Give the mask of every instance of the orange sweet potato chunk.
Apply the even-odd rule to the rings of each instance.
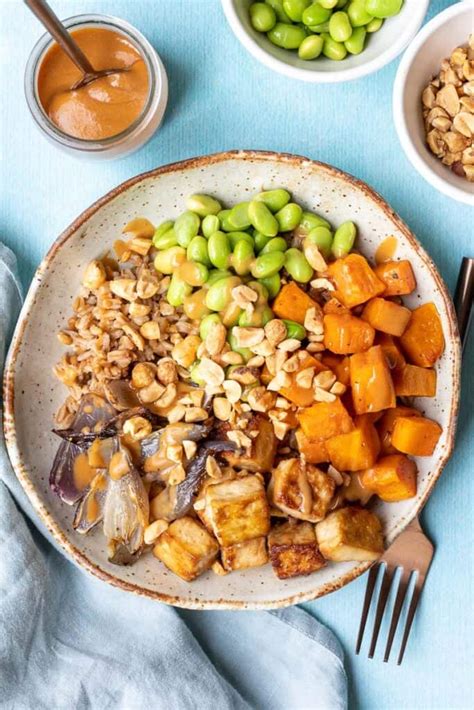
[[[377,424],[381,445],[381,451],[383,455],[392,454],[398,452],[392,444],[392,436],[393,430],[396,420],[400,417],[406,417],[421,416],[420,412],[414,408],[402,406],[396,406],[396,407],[386,410]]]
[[[374,344],[381,346],[388,363],[390,370],[400,369],[407,363],[397,341],[389,334],[378,332],[375,337]]]
[[[380,458],[375,465],[363,471],[360,475],[362,485],[375,493],[383,500],[387,502],[394,502],[404,500],[415,496],[417,488],[417,468],[415,462],[411,460],[406,456],[402,454],[394,454]]]
[[[385,289],[382,295],[385,297],[407,295],[413,292],[416,287],[416,280],[410,262],[405,259],[400,261],[390,261],[382,263],[376,266],[374,270],[376,275],[385,285]]]
[[[338,381],[347,386],[350,384],[349,364],[349,357],[345,356],[340,356],[329,353],[324,353],[322,357],[321,362],[336,375]]]
[[[407,364],[403,367],[392,372],[396,396],[421,396],[434,397],[436,393],[437,379],[436,370]]]
[[[407,327],[400,340],[404,350],[412,364],[422,367],[432,367],[444,351],[445,344],[441,322],[436,306],[432,303],[426,303],[413,310],[411,319]]]
[[[392,444],[398,451],[415,456],[432,456],[442,432],[441,426],[436,422],[427,418],[421,417],[400,417],[395,420],[392,436]]]
[[[411,317],[411,311],[406,307],[379,297],[375,297],[366,304],[361,318],[371,324],[374,329],[393,336],[401,336],[405,330]]]
[[[380,443],[378,434],[376,429],[369,419],[363,418],[360,419],[356,418],[355,427],[351,432],[333,437],[329,439],[325,442],[330,461],[337,469],[345,471],[359,471],[370,467],[374,465],[380,452]]]
[[[350,312],[348,308],[335,298],[330,298],[323,306],[322,310],[324,314],[342,314],[346,313],[346,314]]]
[[[350,359],[350,375],[353,401],[355,412],[361,414],[381,411],[395,406],[396,402],[395,392],[389,368],[381,346],[374,346],[365,352],[352,355]]]
[[[308,368],[315,368],[315,374],[327,369],[320,361],[308,354],[301,362],[297,371],[288,374],[293,382],[287,387],[280,388],[280,394],[293,403],[301,407],[309,407],[314,401],[314,391],[312,387],[306,388],[297,385],[296,381],[296,377],[298,373]]]
[[[327,349],[336,354],[347,354],[365,351],[372,346],[375,335],[375,331],[371,325],[356,317],[349,314],[330,314],[324,316],[323,320],[324,324],[324,344]]]
[[[295,434],[299,452],[305,457],[306,462],[316,464],[330,461],[326,447],[326,441],[319,439],[311,439],[306,436],[301,428],[298,428]]]
[[[317,303],[292,281],[288,284],[283,286],[273,302],[272,309],[276,317],[283,319],[292,320],[303,325],[306,312],[309,308],[316,307],[319,311],[320,307]]]
[[[332,402],[317,402],[310,407],[303,410],[299,413],[298,418],[301,427],[305,435],[310,439],[318,439],[325,440],[337,435],[347,433],[352,430],[354,426],[353,421],[339,398]]]
[[[352,308],[363,303],[380,294],[385,290],[385,285],[377,276],[364,257],[357,254],[350,254],[346,257],[335,261],[328,267],[328,272],[336,286],[335,297],[340,301],[348,308]]]

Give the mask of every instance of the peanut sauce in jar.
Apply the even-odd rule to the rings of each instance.
[[[41,105],[51,121],[65,134],[79,139],[95,141],[118,135],[131,126],[141,116],[147,101],[150,83],[146,64],[141,54],[124,35],[109,29],[85,27],[72,32],[73,37],[96,70],[127,67],[127,71],[102,77],[78,89],[72,87],[83,77],[80,71],[56,43],[49,49],[41,63],[38,75],[38,94]]]

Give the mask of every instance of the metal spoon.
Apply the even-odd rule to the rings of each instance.
[[[25,3],[78,68],[83,73],[83,77],[72,86],[71,90],[79,89],[95,80],[108,75],[128,71],[127,67],[109,69],[96,71],[70,34],[49,6],[45,0],[24,0]]]

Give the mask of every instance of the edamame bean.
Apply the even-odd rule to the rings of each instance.
[[[218,269],[226,269],[229,263],[231,251],[230,244],[227,234],[221,231],[217,231],[209,237],[208,244],[208,252],[211,263]]]
[[[266,305],[268,301],[268,291],[264,285],[258,281],[250,280],[247,284],[247,286],[256,292],[258,296],[257,300],[255,303],[255,307]]]
[[[251,314],[246,311],[242,312],[239,318],[238,325],[242,327],[264,327],[268,322],[274,318],[273,312],[268,305],[257,307]]]
[[[172,228],[174,224],[174,222],[170,220],[166,220],[159,225],[156,229],[152,240],[153,246],[157,247],[156,246],[155,241],[159,240],[162,236]]]
[[[301,220],[303,212],[302,208],[297,203],[289,203],[277,212],[275,216],[279,225],[279,231],[284,232],[292,231],[294,229],[298,226]]]
[[[381,19],[384,19],[399,14],[404,0],[365,0],[365,5],[366,11],[374,17]]]
[[[345,7],[348,3],[348,0],[338,0],[336,5],[336,9],[341,9]]]
[[[279,273],[277,273],[269,277],[260,278],[259,283],[262,284],[267,290],[269,299],[274,299],[279,292],[281,287],[281,279]]]
[[[273,29],[268,32],[267,36],[272,43],[277,46],[286,49],[298,49],[300,45],[306,36],[305,30],[301,27],[297,25],[287,24],[279,22],[275,25]]]
[[[337,258],[341,258],[347,255],[351,250],[354,244],[357,233],[356,225],[351,221],[347,221],[339,226],[334,235],[332,250],[333,255]]]
[[[163,250],[167,249],[178,244],[177,240],[177,236],[173,227],[162,234],[157,238],[153,237],[153,245],[156,249]]]
[[[246,232],[240,231],[231,232],[227,233],[230,243],[232,250],[233,250],[239,241],[244,241],[251,245],[253,250],[254,245],[254,241],[251,235]]]
[[[250,268],[255,256],[253,246],[246,241],[242,240],[236,244],[231,257],[231,263],[233,268],[238,275],[242,276],[250,273]]]
[[[260,254],[265,254],[277,251],[285,252],[288,248],[288,244],[286,240],[282,237],[274,237],[269,240],[260,252]]]
[[[251,269],[252,276],[257,279],[268,277],[278,272],[283,266],[285,262],[285,254],[279,251],[278,251],[258,256],[253,263]]]
[[[230,211],[228,218],[228,223],[232,226],[234,230],[243,230],[249,228],[251,223],[249,219],[248,212],[248,202],[243,202],[234,206]]]
[[[209,273],[209,276],[205,286],[208,288],[218,281],[222,279],[233,275],[231,272],[227,270],[212,269]]]
[[[200,194],[194,194],[187,198],[186,205],[188,210],[195,213],[201,217],[204,217],[208,215],[217,215],[222,209],[220,203],[214,198],[208,195]]]
[[[380,30],[384,22],[385,21],[379,18],[374,18],[366,25],[366,29],[367,33],[374,33]]]
[[[302,216],[299,227],[299,231],[308,232],[314,228],[319,226],[323,226],[329,229],[331,228],[330,223],[324,218],[316,214],[311,212],[305,211]]]
[[[213,313],[205,316],[202,320],[199,327],[199,333],[201,340],[205,340],[207,336],[216,324],[220,324],[222,322],[220,317],[217,313]]]
[[[291,21],[285,11],[283,7],[283,0],[265,0],[265,3],[269,5],[274,11],[277,19],[279,22],[290,23]]]
[[[313,270],[303,253],[298,248],[289,248],[285,255],[285,267],[287,271],[294,280],[301,283],[306,283],[310,281],[313,276]]]
[[[324,40],[320,36],[316,35],[312,35],[305,38],[301,44],[298,50],[298,55],[300,59],[305,60],[312,60],[316,58],[321,54],[323,47]]]
[[[231,328],[228,333],[227,340],[232,350],[233,351],[239,353],[242,357],[245,362],[247,362],[255,355],[249,348],[243,348],[238,346],[236,338],[233,332],[233,328]]]
[[[249,9],[251,24],[256,31],[263,33],[267,32],[273,28],[276,23],[276,15],[272,7],[265,3],[261,2],[257,2],[252,4]]]
[[[221,279],[216,282],[208,289],[206,299],[206,305],[210,310],[217,311],[221,311],[225,309],[232,300],[232,288],[241,284],[241,279],[237,276],[231,276],[226,278]]]
[[[200,219],[198,215],[190,211],[187,211],[180,215],[176,220],[174,225],[174,229],[177,239],[179,245],[185,248],[189,246],[190,241],[198,234],[200,226]]]
[[[303,340],[306,336],[306,331],[304,327],[300,324],[296,322],[291,320],[283,319],[283,321],[287,329],[287,338],[292,339],[294,338],[299,340]]]
[[[191,294],[192,290],[192,286],[180,279],[175,271],[172,276],[167,292],[166,297],[169,304],[175,307],[182,306],[185,297]]]
[[[256,200],[254,200],[249,203],[248,210],[248,216],[253,227],[259,232],[268,237],[275,237],[278,233],[279,229],[279,225],[277,220],[264,203]]]
[[[201,321],[210,312],[205,303],[207,292],[204,288],[200,288],[184,298],[183,305],[183,309],[185,314],[189,319]]]
[[[332,39],[337,42],[346,42],[352,34],[352,27],[347,14],[343,11],[338,11],[333,13],[329,21],[329,33]]]
[[[176,273],[181,280],[194,287],[203,285],[207,281],[209,274],[207,267],[203,263],[197,262],[185,261],[180,265],[175,273]]]
[[[188,246],[186,254],[188,260],[194,262],[199,262],[209,267],[211,266],[211,262],[209,258],[208,249],[208,242],[204,237],[200,236],[195,236],[191,241]]]
[[[290,193],[283,189],[273,189],[275,190],[264,191],[258,194],[254,199],[265,203],[268,208],[274,213],[278,211],[288,203],[290,199]]]
[[[354,28],[352,34],[350,38],[344,42],[345,46],[349,53],[353,55],[357,55],[361,53],[364,48],[367,31],[366,27],[358,27]]]
[[[338,2],[338,0],[318,0],[318,2],[322,7],[326,9],[330,9],[330,10],[335,8]]]
[[[320,35],[324,38],[323,53],[327,58],[336,61],[340,61],[344,59],[347,55],[347,51],[343,43],[336,42],[327,34]]]
[[[262,250],[267,243],[272,239],[272,237],[268,237],[262,234],[256,230],[254,230],[254,235],[255,251],[258,253]]]
[[[315,2],[304,10],[302,17],[303,23],[307,26],[318,25],[327,21],[329,21],[331,14],[331,10],[322,7],[319,2]]]
[[[307,28],[313,33],[319,34],[324,33],[328,33],[329,31],[329,22],[326,22],[315,25],[312,25]]]
[[[208,215],[202,220],[201,227],[202,233],[204,237],[209,238],[212,234],[220,229],[220,221],[218,215]]]
[[[291,21],[298,23],[302,21],[302,15],[304,10],[311,4],[311,0],[283,0],[283,8],[286,13]]]
[[[310,230],[306,238],[307,240],[316,245],[324,258],[328,259],[330,255],[333,241],[333,233],[326,227],[321,226]]]
[[[238,324],[239,320],[242,310],[235,301],[231,301],[227,307],[221,312],[222,323],[227,327],[232,327]]]
[[[163,274],[172,274],[178,266],[186,260],[186,250],[179,246],[173,246],[168,249],[161,251],[155,256],[154,263],[155,269]]]
[[[189,370],[190,375],[190,379],[196,384],[201,387],[205,387],[207,383],[206,382],[203,377],[200,373],[199,365],[201,365],[199,359]]]
[[[373,16],[367,12],[365,5],[365,0],[352,0],[349,4],[346,9],[352,27],[358,27],[363,26],[367,24],[372,20]]]
[[[218,215],[220,222],[222,231],[228,232],[235,231],[235,227],[234,229],[229,222],[229,217],[231,210],[227,209],[225,210],[221,210]]]

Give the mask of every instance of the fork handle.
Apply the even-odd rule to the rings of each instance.
[[[472,308],[474,295],[474,258],[468,257],[463,257],[455,292],[454,298],[454,302],[458,321],[458,325],[461,342],[464,348],[466,343],[471,321]]]

